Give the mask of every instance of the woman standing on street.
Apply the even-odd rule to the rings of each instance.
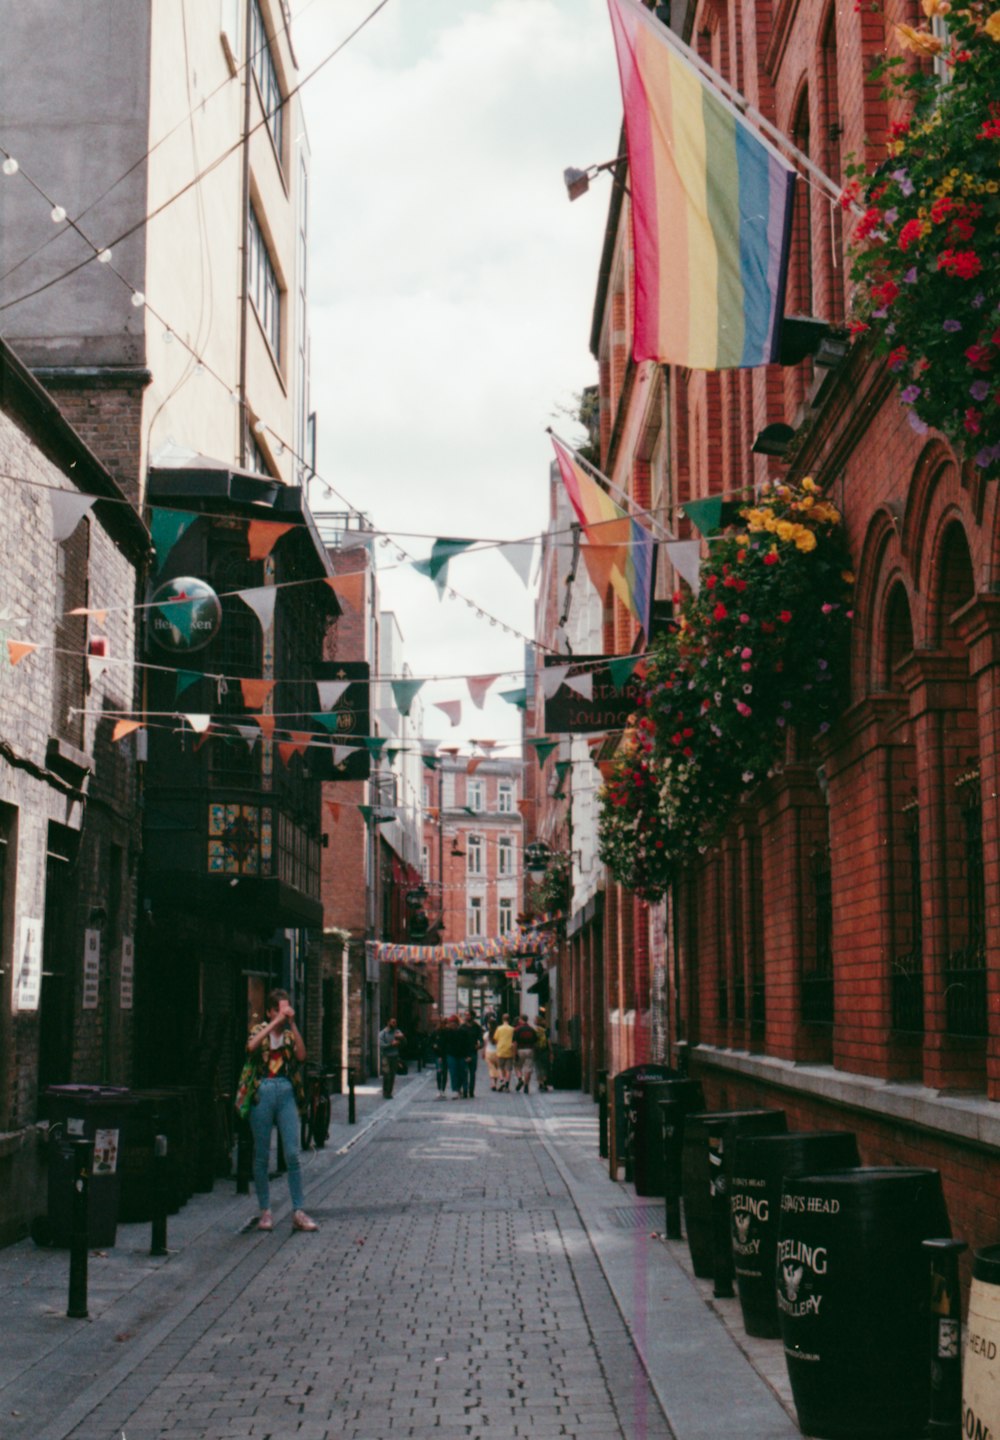
[[[254,1027],[247,1041],[248,1058],[253,1062],[254,1084],[249,1106],[249,1121],[254,1140],[254,1181],[260,1212],[257,1228],[266,1231],[273,1230],[273,1216],[270,1208],[269,1171],[272,1129],[277,1125],[285,1156],[290,1194],[293,1206],[293,1229],[314,1232],[318,1227],[305,1212],[299,1155],[300,1145],[299,1109],[304,1103],[300,1067],[306,1056],[306,1047],[295,1022],[295,1013],[286,990],[275,989],[267,996],[266,1021]]]

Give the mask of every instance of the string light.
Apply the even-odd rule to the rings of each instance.
[[[142,308],[145,304],[145,294],[140,290],[132,291],[131,300],[132,306],[137,309]]]
[[[105,264],[111,263],[112,255],[112,250],[106,247],[97,252],[96,258],[98,263]]]
[[[19,171],[19,162],[13,156],[9,156],[3,161],[2,168],[3,174],[7,176],[13,176]]]
[[[57,204],[51,209],[51,219],[55,224],[59,224],[65,221],[67,213],[64,207]]]

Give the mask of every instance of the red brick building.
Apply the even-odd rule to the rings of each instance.
[[[631,360],[633,279],[628,198],[615,176],[591,342],[600,370],[599,464],[612,481],[684,539],[692,534],[677,508],[685,501],[776,478],[812,476],[844,514],[857,581],[849,709],[826,737],[794,736],[780,772],[745,796],[720,843],[681,875],[664,905],[650,907],[609,883],[604,896],[605,1061],[613,1071],[639,1058],[669,1059],[675,1043],[685,1041],[712,1108],[765,1104],[786,1109],[790,1128],[852,1127],[865,1163],[926,1163],[941,1169],[954,1230],[977,1245],[996,1241],[1000,1175],[1000,758],[997,744],[1000,556],[996,491],[932,432],[919,436],[908,423],[893,376],[862,342],[783,367],[706,374]],[[917,0],[884,7],[702,0],[688,11],[683,37],[839,184],[849,154],[879,163],[892,114],[867,71],[894,41],[892,22],[919,22]],[[802,183],[794,223],[786,313],[842,324],[849,301],[843,212]],[[631,616],[609,596],[605,650],[626,653],[635,639]],[[753,448],[764,427],[780,423],[796,432],[794,462]],[[681,582],[669,572],[659,578],[663,598]]]

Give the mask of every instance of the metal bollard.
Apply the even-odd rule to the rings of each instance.
[[[609,1099],[608,1090],[609,1082],[607,1070],[598,1070],[597,1075],[597,1089],[599,1129],[599,1158],[608,1158],[609,1152],[608,1117],[608,1109]]]
[[[89,1318],[87,1299],[88,1285],[89,1187],[93,1158],[93,1140],[75,1137],[71,1142],[73,1154],[73,1193],[71,1217],[69,1289],[67,1318]]]
[[[355,1082],[353,1069],[348,1069],[348,1123],[352,1125],[356,1123],[356,1113]]]
[[[249,1194],[252,1168],[252,1158],[253,1146],[252,1135],[248,1120],[238,1117],[237,1124],[237,1153],[236,1176],[236,1194],[241,1195]]]
[[[929,1417],[927,1433],[931,1440],[960,1440],[962,1433],[962,1382],[961,1295],[957,1259],[967,1248],[967,1242],[948,1238],[924,1240],[922,1246],[930,1261],[930,1359],[931,1371]]]
[[[151,1245],[150,1256],[164,1256],[168,1255],[167,1242],[168,1189],[168,1141],[166,1136],[159,1134],[154,1137],[152,1176],[153,1188]]]

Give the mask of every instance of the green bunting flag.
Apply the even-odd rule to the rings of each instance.
[[[382,748],[386,745],[388,737],[362,737],[363,743],[370,754],[377,757],[381,754]]]
[[[714,496],[693,501],[685,502],[683,506],[683,513],[703,535],[711,535],[719,529],[722,521],[724,502],[722,496]]]
[[[614,689],[621,690],[628,683],[638,662],[638,657],[630,656],[626,657],[608,660],[608,670]]]
[[[557,761],[555,765],[555,769],[558,777],[560,785],[566,774],[571,768],[572,762],[567,759],[562,761]]]
[[[544,741],[533,741],[540,770],[544,767],[545,763],[553,751],[557,749],[559,744],[559,740],[546,740]]]
[[[329,732],[337,731],[339,718],[338,714],[334,712],[310,712],[310,718],[319,725]]]
[[[170,552],[186,531],[198,517],[197,513],[157,507],[152,507],[150,527],[152,542],[157,554],[157,568],[161,570],[166,561]]]
[[[522,688],[501,692],[499,692],[500,697],[509,703],[521,709],[525,709],[527,704],[527,693],[526,688]]]
[[[414,699],[424,684],[424,680],[395,680],[390,682],[396,706],[401,716],[408,717]]]
[[[179,669],[176,672],[176,678],[175,699],[179,697],[183,692],[200,680],[205,678],[203,672],[197,672]]]
[[[439,757],[426,755],[422,757],[424,766],[430,770],[436,770],[439,766]]]
[[[430,557],[426,560],[417,560],[412,562],[412,567],[420,573],[425,575],[434,581],[441,597],[447,584],[447,568],[450,560],[474,544],[475,540],[442,538],[434,541]]]

